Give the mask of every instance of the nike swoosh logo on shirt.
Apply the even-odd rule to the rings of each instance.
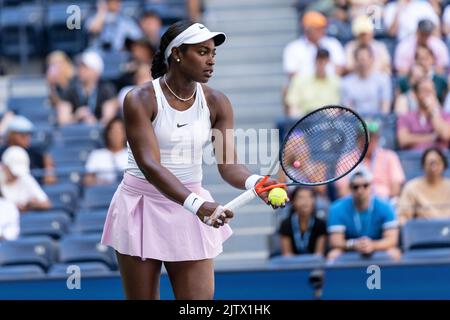
[[[189,124],[188,123],[184,124],[181,124],[181,125],[177,123],[177,128],[180,128],[185,126]]]
[[[192,203],[192,206],[194,204],[197,199],[198,201],[198,198],[195,198]]]

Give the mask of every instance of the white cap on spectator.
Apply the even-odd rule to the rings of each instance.
[[[20,115],[15,115],[10,121],[7,127],[7,131],[10,132],[26,133],[30,133],[33,131],[34,127],[33,123],[25,117]]]
[[[1,160],[3,164],[9,168],[9,169],[15,176],[20,177],[30,174],[30,160],[26,150],[18,146],[11,146],[5,150],[2,156]]]
[[[349,182],[352,183],[356,178],[361,177],[368,181],[369,183],[372,182],[373,178],[373,176],[371,172],[363,165],[359,165],[361,166],[358,166],[350,173],[349,178]]]
[[[94,51],[85,51],[81,56],[79,62],[90,68],[94,70],[99,74],[102,74],[104,69],[104,65],[102,57],[96,52]]]

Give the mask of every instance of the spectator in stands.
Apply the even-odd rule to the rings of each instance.
[[[162,20],[160,16],[157,12],[153,10],[149,10],[144,12],[139,21],[139,23],[143,33],[143,35],[150,43],[154,48],[158,48],[161,36],[162,25]]]
[[[19,211],[15,205],[10,201],[6,199],[2,196],[0,191],[0,243],[3,241],[10,241],[15,240],[18,238],[20,231],[20,215]]]
[[[448,89],[447,79],[443,76],[435,72],[434,67],[434,57],[432,52],[427,46],[418,46],[416,49],[416,63],[412,68],[408,77],[400,77],[398,81],[398,88],[397,92],[402,95],[397,98],[395,109],[398,114],[404,113],[410,111],[417,110],[417,99],[411,89],[411,88],[420,78],[427,77],[433,81],[439,103],[444,104]]]
[[[56,106],[60,103],[63,96],[64,96],[70,85],[75,79],[75,69],[70,59],[67,54],[61,51],[52,51],[47,57],[47,68],[46,75],[47,83],[49,90],[49,96],[52,106]]]
[[[12,146],[4,151],[1,159],[2,163],[0,185],[3,196],[7,199],[15,204],[21,212],[25,212],[29,210],[45,210],[50,208],[51,204],[47,196],[38,183],[30,174],[30,160],[27,153],[23,148],[16,146]]]
[[[300,38],[289,43],[284,49],[283,58],[284,71],[291,77],[296,73],[305,76],[314,74],[314,66],[318,48],[322,48],[327,49],[330,54],[330,62],[327,66],[327,72],[341,74],[345,65],[345,58],[342,46],[337,39],[325,35],[327,20],[325,16],[318,12],[311,11],[304,14],[302,22],[304,33]]]
[[[399,147],[405,149],[423,150],[432,146],[439,146],[442,148],[448,148],[450,139],[450,114],[444,112],[440,106],[432,80],[428,78],[422,78],[417,82],[413,88],[418,102],[418,110],[408,112],[398,117],[397,128],[397,135]]]
[[[398,223],[394,210],[389,203],[376,196],[371,195],[371,190],[372,174],[363,168],[361,168],[352,172],[350,178],[350,187],[352,191],[352,195],[338,200],[329,208],[328,221],[329,243],[331,250],[328,255],[328,259],[333,260],[346,251],[355,251],[365,255],[370,255],[377,251],[384,251],[395,260],[400,259],[400,251],[397,247],[399,234]]]
[[[391,74],[391,58],[387,49],[386,45],[382,42],[374,39],[374,28],[372,20],[365,15],[356,17],[352,24],[352,32],[356,39],[347,43],[345,47],[346,58],[347,66],[346,64],[347,71],[352,72],[355,70],[354,52],[360,46],[369,46],[374,54],[373,70],[382,73]]]
[[[388,75],[373,70],[374,56],[372,49],[368,46],[360,46],[354,50],[355,68],[355,72],[345,76],[342,82],[342,87],[341,100],[344,105],[352,108],[359,112],[367,114],[389,113],[391,105],[392,95],[391,81]]]
[[[418,22],[423,19],[428,19],[432,21],[434,25],[439,26],[439,17],[433,9],[433,8],[428,1],[414,0],[399,0],[388,3],[384,9],[384,24],[386,29],[391,36],[396,36],[399,41],[414,34],[417,28]]]
[[[439,74],[445,74],[447,68],[449,63],[449,55],[448,50],[444,42],[437,36],[433,35],[433,31],[435,26],[431,20],[425,19],[419,22],[416,33],[402,40],[397,46],[395,52],[394,64],[398,74],[403,75],[407,74],[417,58],[417,51],[419,47],[427,47],[431,52],[432,63],[434,61],[434,71]]]
[[[103,61],[99,54],[93,51],[86,51],[81,56],[78,62],[78,76],[76,81],[69,88],[62,102],[57,106],[59,124],[62,125],[78,122],[92,124],[98,121],[105,124],[117,114],[118,110],[118,105],[115,96],[115,88],[109,83],[101,82],[100,78],[104,68]]]
[[[319,48],[317,52],[315,64],[315,74],[311,75],[306,75],[298,74],[293,77],[288,88],[286,98],[287,112],[287,116],[295,117],[303,115],[323,105],[339,103],[340,99],[340,81],[338,76],[326,73],[326,66],[328,66],[330,54],[326,49]]]
[[[290,196],[291,202],[291,208],[289,216],[282,221],[279,230],[282,256],[290,256],[296,254],[311,254],[324,255],[326,244],[326,222],[316,216],[315,208],[316,202],[316,197],[312,188],[296,187]]]
[[[49,184],[56,183],[56,177],[54,173],[54,163],[51,155],[38,148],[31,145],[31,135],[34,129],[33,124],[25,117],[18,115],[14,115],[8,125],[7,129],[6,144],[0,148],[0,156],[4,153],[6,149],[12,146],[18,146],[24,149],[27,153],[30,160],[30,169],[45,169],[42,183]]]
[[[394,151],[383,148],[379,145],[380,133],[381,129],[379,123],[375,121],[368,121],[367,126],[370,137],[370,141],[366,155],[363,161],[363,165],[371,174],[373,178],[372,185],[373,194],[386,200],[399,196],[401,189],[401,187],[405,180],[405,175],[398,156]],[[346,196],[350,194],[349,178],[346,176],[336,182],[336,186],[340,197]]]
[[[450,48],[450,4],[447,4],[445,7],[442,17],[442,21],[443,25],[442,28],[442,32],[445,37],[446,43],[448,48]]]
[[[444,177],[444,172],[448,167],[448,161],[442,150],[436,147],[431,147],[424,151],[421,161],[424,172],[424,176],[416,178],[406,183],[401,194],[398,204],[398,211],[400,223],[404,224],[407,220],[415,218],[425,218],[429,219],[442,218],[450,218],[450,179]]]
[[[105,148],[99,149],[92,151],[87,160],[86,165],[86,175],[84,181],[85,185],[102,184],[108,184],[117,182],[117,174],[124,171],[128,162],[128,158],[126,146],[126,139],[124,123],[122,119],[118,117],[111,120],[106,126],[104,130],[104,136]]]
[[[130,39],[128,38],[125,45],[127,49],[131,53],[129,61],[125,65],[123,74],[118,81],[118,85],[121,91],[125,87],[136,84],[136,75],[139,71],[139,69],[142,65],[151,66],[153,59],[154,54],[154,50],[150,43],[147,39],[143,38],[139,39]],[[150,77],[150,68],[149,67],[147,71]]]
[[[202,0],[187,0],[186,2],[188,15],[191,22],[201,22],[202,16],[202,8],[203,10],[202,4]]]
[[[124,44],[126,37],[137,38],[142,37],[142,33],[136,22],[131,18],[121,13],[121,0],[99,0],[97,4],[97,13],[92,17],[87,20],[86,27],[90,36],[90,44],[93,48],[105,50],[119,51],[123,49]]]
[[[426,77],[426,73],[425,68],[421,65],[416,63],[411,67],[410,71],[407,76],[400,77],[397,83],[396,94],[394,109],[395,113],[399,115],[403,114],[409,111],[418,110],[418,105],[417,98],[414,92],[411,88],[421,79]]]

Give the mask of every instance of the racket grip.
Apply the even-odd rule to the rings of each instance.
[[[243,206],[249,202],[257,197],[257,194],[254,188],[252,188],[243,193],[225,205],[224,206],[225,208],[230,210],[233,211]]]

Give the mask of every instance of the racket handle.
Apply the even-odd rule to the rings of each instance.
[[[223,206],[226,208],[232,211],[233,211],[243,206],[249,202],[257,197],[257,194],[254,188],[253,188],[246,191],[225,205]]]

